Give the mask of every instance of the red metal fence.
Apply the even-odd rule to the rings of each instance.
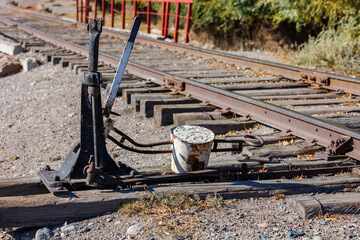
[[[133,10],[132,12],[133,18],[138,15],[146,15],[146,22],[147,26],[146,29],[147,33],[151,33],[151,28],[159,29],[155,27],[151,27],[151,16],[161,16],[161,36],[168,37],[170,21],[170,17],[174,17],[174,41],[178,42],[179,33],[185,33],[184,42],[189,43],[189,34],[192,17],[191,16],[191,11],[193,0],[145,0],[141,1],[131,0],[110,0],[110,26],[114,28],[114,21],[115,15],[120,14],[121,16],[121,28],[125,30],[126,12],[126,2],[132,2],[133,6]],[[76,20],[87,23],[89,18],[90,0],[76,0]],[[97,17],[97,11],[101,3],[101,12],[104,23],[105,26],[106,4],[107,6],[106,0],[93,0],[93,18]],[[161,2],[161,12],[156,12],[152,7],[152,2]],[[138,11],[138,2],[147,2],[146,11]],[[183,30],[179,30],[180,19],[186,19],[185,25]],[[181,15],[181,10],[182,4],[186,4],[186,15]],[[176,4],[175,14],[170,12],[171,4]],[[121,4],[120,10],[115,9],[116,2]]]

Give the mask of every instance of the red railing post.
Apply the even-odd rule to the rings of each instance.
[[[114,28],[115,22],[115,15],[121,13],[121,29],[125,29],[126,25],[126,1],[133,1],[133,15],[134,19],[138,14],[146,14],[146,18],[147,24],[146,29],[147,33],[151,33],[151,18],[153,14],[158,15],[160,14],[156,13],[152,13],[152,7],[151,5],[153,1],[158,1],[162,3],[161,18],[161,35],[166,38],[168,34],[169,30],[170,20],[172,20],[171,16],[174,16],[175,23],[174,24],[174,41],[178,43],[180,32],[179,27],[182,17],[186,18],[185,31],[185,43],[188,43],[190,39],[191,14],[192,10],[192,6],[193,0],[142,0],[148,2],[146,12],[138,11],[138,7],[137,0],[121,0],[121,12],[120,12],[115,9],[116,5],[116,0],[110,0],[110,26]],[[76,17],[77,21],[85,22],[88,23],[89,19],[90,1],[94,1],[94,11],[93,15],[95,19],[97,16],[98,0],[80,0],[76,0]],[[102,0],[101,3],[103,23],[105,26],[106,4],[106,0]],[[187,3],[187,12],[186,16],[181,15],[181,8],[183,3]],[[171,3],[176,3],[176,9],[175,14],[171,14]]]
[[[102,14],[103,24],[105,27],[105,0],[102,0]]]
[[[138,1],[134,0],[133,11],[133,16],[135,19],[137,12],[137,2]]]
[[[85,23],[88,23],[89,17],[89,0],[85,0]]]
[[[170,2],[166,2],[165,18],[164,31],[164,35],[162,35],[166,38],[168,34],[169,16],[170,6]]]
[[[95,19],[97,16],[97,0],[94,0],[94,14],[93,15]]]
[[[111,10],[110,8],[111,16],[111,27],[114,27],[114,0],[111,0]]]
[[[78,11],[79,13],[79,8],[78,4],[79,6],[78,0],[76,0],[76,19],[77,23],[79,20]]]
[[[125,6],[126,8],[125,0],[122,0],[121,12],[122,18],[122,29],[125,29],[125,13],[126,15]]]
[[[150,33],[151,31],[151,21],[150,17],[151,7],[151,1],[148,1],[147,10],[147,33]]]
[[[165,12],[165,2],[162,2],[162,7],[161,22],[161,35],[164,36],[164,28]]]
[[[189,36],[190,22],[191,10],[192,4],[190,3],[188,3],[188,6],[186,19],[185,34],[185,43],[188,43],[189,41]]]
[[[82,23],[83,21],[83,0],[80,0],[80,11],[81,19],[80,17]]]
[[[174,37],[174,41],[177,42],[178,42],[178,32],[179,20],[180,10],[180,6],[181,6],[179,2],[176,5],[175,23]]]

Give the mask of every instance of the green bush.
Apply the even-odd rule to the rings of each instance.
[[[341,22],[345,22],[349,19],[359,16],[360,8],[360,0],[268,0],[195,0],[193,6],[194,28],[211,28],[224,33],[232,30],[242,24],[251,24],[255,21],[260,21],[265,19],[269,19],[278,24],[285,22],[294,23],[298,31],[307,26],[311,26],[315,28],[321,28],[328,27]]]
[[[301,34],[312,34],[316,37],[309,37],[308,41],[301,45],[295,53],[293,59],[295,63],[308,67],[323,68],[331,68],[336,71],[356,74],[360,74],[360,64],[359,60],[360,42],[360,0],[227,0],[195,0],[193,6],[194,28],[204,30],[211,34],[218,37],[225,36],[231,37],[226,39],[236,39],[239,32],[243,35],[252,36],[252,32],[256,32],[258,28],[256,26],[267,24],[269,21],[273,23],[272,27],[283,26],[283,29],[289,29],[288,33],[295,32],[288,28],[292,28]]]
[[[310,26],[323,28],[331,26],[340,22],[346,22],[349,18],[359,16],[360,6],[360,0],[285,0],[261,0],[257,3],[261,5],[266,4],[269,11],[266,16],[278,24],[284,22],[294,23],[298,32],[305,26]]]
[[[257,4],[257,0],[195,0],[193,7],[193,18],[194,16],[193,24],[196,29],[202,28],[206,28],[210,30],[214,30],[221,33],[226,33],[233,30],[238,27],[243,23],[250,24],[256,19],[261,9]]]

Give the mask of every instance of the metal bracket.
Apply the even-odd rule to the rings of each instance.
[[[66,188],[71,184],[69,182],[65,180],[60,177],[58,172],[53,170],[51,170],[49,166],[46,166],[46,168],[38,172],[39,176],[44,184],[50,192],[57,196],[60,195],[67,195],[71,192]]]
[[[302,80],[306,82],[308,82],[313,85],[314,84],[315,86],[319,86],[319,87],[323,85],[326,86],[330,86],[330,80],[332,80],[328,77],[318,73],[306,72],[302,72],[304,71],[300,72]]]
[[[341,137],[336,140],[337,141],[332,141],[330,145],[327,149],[326,152],[330,155],[339,155],[344,154],[353,149],[353,142],[351,137],[345,136],[341,136]]]
[[[185,90],[185,83],[180,81],[175,80],[170,76],[166,76],[165,78],[164,76],[163,82],[163,86],[164,86],[176,89],[176,90],[183,91]]]
[[[345,154],[353,149],[353,142],[351,137],[345,136],[340,136],[336,141],[332,141],[331,143],[324,152],[317,152],[316,155],[321,158],[325,159],[329,161],[333,160],[349,158]]]

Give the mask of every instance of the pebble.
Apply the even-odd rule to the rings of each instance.
[[[80,233],[84,233],[90,231],[90,229],[86,227],[80,229]]]
[[[312,239],[315,240],[322,240],[323,238],[321,236],[317,235],[315,237],[314,235]]]
[[[228,230],[227,227],[223,227],[219,230],[222,231],[227,231]]]
[[[268,239],[270,237],[266,234],[262,234],[261,237],[262,240]]]
[[[292,230],[293,229],[288,229],[287,236],[288,237],[292,239],[294,239],[300,236],[304,236],[305,234],[305,233]]]
[[[53,233],[49,228],[45,227],[40,229],[36,232],[35,237],[35,239],[38,240],[50,240],[51,236],[52,238]]]
[[[110,221],[114,219],[114,216],[110,215],[108,215],[103,218],[107,221],[109,221],[110,219]]]
[[[61,232],[65,233],[66,232],[70,232],[76,230],[76,227],[72,225],[66,225],[62,227],[61,228]]]
[[[140,225],[136,224],[137,225],[132,225],[127,229],[126,234],[131,237],[135,237],[142,228]]]

